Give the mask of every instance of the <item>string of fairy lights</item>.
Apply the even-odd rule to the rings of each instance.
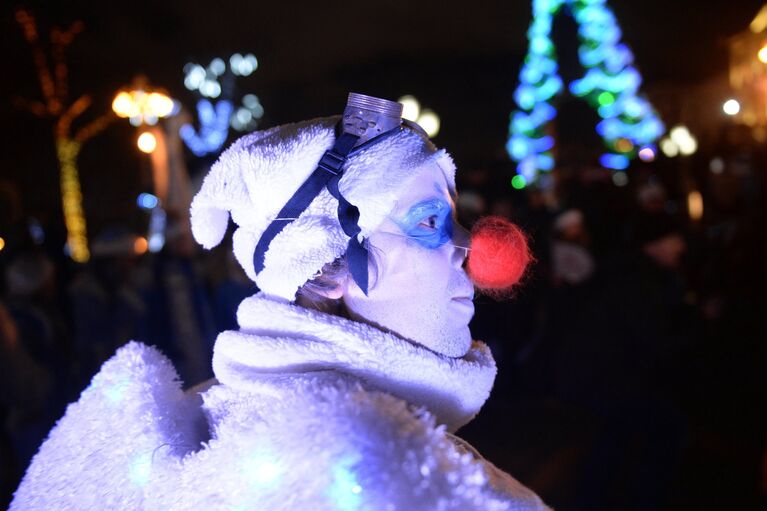
[[[67,106],[68,96],[68,67],[65,60],[66,49],[83,27],[82,22],[75,22],[66,30],[52,28],[50,35],[51,50],[49,57],[45,52],[39,38],[36,20],[28,10],[18,9],[15,14],[16,21],[20,26],[26,40],[32,49],[35,66],[43,95],[42,100],[17,99],[17,104],[39,117],[54,119],[54,136],[60,173],[61,200],[67,234],[67,250],[74,261],[82,263],[89,261],[90,253],[88,246],[87,227],[82,205],[82,196],[77,163],[82,146],[90,139],[104,129],[112,118],[109,114],[98,117],[72,134],[72,123],[87,110],[91,103],[90,95],[83,95]]]
[[[665,127],[648,101],[638,93],[642,80],[633,64],[634,56],[628,47],[621,42],[622,33],[613,13],[604,0],[533,0],[533,20],[527,33],[529,43],[528,52],[519,75],[520,82],[514,94],[514,99],[518,108],[511,115],[507,150],[512,159],[518,163],[517,174],[511,182],[516,189],[536,180],[541,171],[550,171],[555,165],[554,152],[555,140],[547,131],[547,126],[558,114],[552,102],[564,89],[564,83],[558,72],[556,49],[551,36],[553,19],[565,9],[577,22],[579,43],[578,56],[585,75],[570,83],[568,88],[572,94],[585,100],[596,110],[601,119],[596,128],[603,140],[606,149],[600,158],[601,166],[617,171],[627,170],[633,157],[653,159],[656,151],[655,142],[665,131]]]

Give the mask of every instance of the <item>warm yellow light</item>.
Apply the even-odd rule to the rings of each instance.
[[[123,118],[131,117],[134,109],[134,103],[130,93],[124,92],[119,92],[115,97],[112,104],[112,108],[116,115]]]
[[[760,11],[750,24],[750,28],[753,33],[760,33],[767,28],[767,5],[764,5]]]
[[[134,251],[137,255],[141,255],[147,252],[148,248],[148,242],[146,238],[142,237],[137,237],[134,242]]]
[[[415,97],[410,95],[406,95],[398,99],[398,102],[403,105],[403,109],[402,118],[415,122],[418,118],[420,114],[420,104]]]
[[[700,220],[703,216],[704,209],[703,200],[701,193],[696,190],[692,190],[694,191],[689,192],[687,199],[688,210],[691,220],[696,221]]]
[[[0,251],[2,251],[5,247],[5,241],[1,236],[0,238]]]
[[[421,113],[416,122],[425,130],[429,137],[435,137],[439,132],[441,123],[438,115],[434,112],[425,108]]]
[[[152,133],[148,132],[144,132],[139,135],[137,141],[137,145],[140,150],[145,153],[150,154],[156,149],[157,145],[157,141],[155,137]]]
[[[88,247],[86,229],[86,224],[82,206],[82,195],[79,182],[77,164],[77,160],[81,147],[81,143],[65,138],[60,138],[56,141],[60,170],[60,184],[65,224],[67,231],[67,245],[70,251],[70,255],[73,260],[80,263],[87,262],[91,256]]]
[[[152,92],[146,96],[146,114],[156,117],[167,117],[173,110],[173,100],[166,95],[158,92]]]
[[[679,148],[677,144],[672,140],[668,138],[663,138],[660,143],[660,147],[662,151],[667,157],[672,158],[678,156],[679,152]]]
[[[759,60],[763,63],[767,63],[767,45],[764,45],[759,51],[757,55]]]
[[[139,88],[129,91],[123,91],[118,93],[113,100],[112,107],[113,111],[119,116],[125,118],[129,118],[138,125],[151,119],[155,119],[169,116],[173,113],[174,105],[173,99],[161,92],[147,92]]]
[[[741,108],[740,104],[737,100],[733,99],[728,99],[723,105],[723,110],[725,114],[732,116],[736,115],[740,112]]]

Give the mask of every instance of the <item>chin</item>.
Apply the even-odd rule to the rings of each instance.
[[[468,326],[464,326],[447,332],[442,332],[436,337],[436,342],[421,342],[422,345],[442,355],[453,358],[459,358],[465,356],[471,347],[472,339]]]

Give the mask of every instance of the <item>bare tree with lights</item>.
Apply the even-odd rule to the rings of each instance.
[[[16,104],[41,118],[54,120],[54,137],[59,165],[63,211],[67,230],[67,242],[73,261],[86,262],[90,256],[88,247],[86,223],[82,205],[82,194],[78,174],[77,160],[83,145],[106,127],[113,117],[110,113],[101,116],[74,131],[71,124],[91,106],[91,96],[85,93],[69,104],[68,69],[65,59],[66,50],[76,35],[85,28],[82,22],[76,21],[65,30],[55,27],[51,30],[50,37],[51,46],[50,55],[47,55],[40,40],[37,22],[28,10],[21,8],[16,11],[16,20],[21,27],[25,38],[32,48],[34,62],[42,92],[42,100],[16,99]]]

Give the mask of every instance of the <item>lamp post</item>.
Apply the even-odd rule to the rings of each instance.
[[[191,239],[191,231],[186,212],[191,202],[191,193],[183,156],[182,143],[178,134],[181,121],[177,115],[179,109],[176,102],[162,90],[151,88],[145,78],[139,77],[134,81],[133,85],[118,92],[113,99],[112,106],[115,113],[120,117],[129,119],[130,123],[139,128],[140,133],[137,139],[137,148],[150,156],[152,170],[154,193],[159,200],[159,205],[152,209],[152,219],[150,225],[159,225],[154,216],[164,216],[165,210],[178,212],[177,220],[180,224],[176,232]],[[150,251],[158,251],[165,241],[149,245]]]

